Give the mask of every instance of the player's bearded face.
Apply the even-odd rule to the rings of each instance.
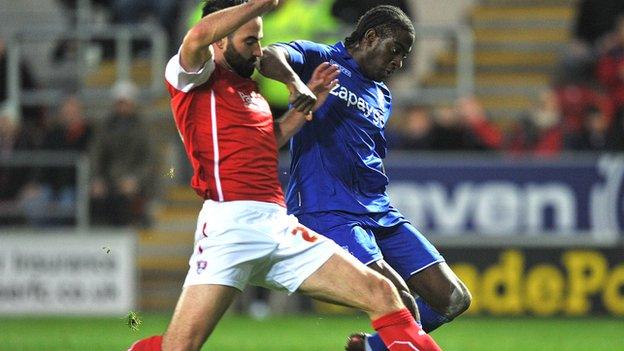
[[[250,78],[254,71],[257,58],[252,54],[249,55],[249,58],[245,58],[241,53],[236,50],[234,43],[231,40],[226,47],[224,53],[224,57],[228,64],[236,73],[242,77]]]

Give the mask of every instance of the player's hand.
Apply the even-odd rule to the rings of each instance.
[[[338,65],[333,65],[327,62],[323,62],[314,71],[307,85],[316,96],[317,100],[310,112],[319,108],[325,101],[330,91],[339,83],[337,78],[340,72]],[[306,119],[311,120],[312,118],[312,114],[308,112]]]
[[[310,88],[297,77],[292,83],[287,85],[290,92],[289,99],[289,103],[292,105],[294,109],[305,114],[307,114],[312,110],[315,105],[317,98]]]

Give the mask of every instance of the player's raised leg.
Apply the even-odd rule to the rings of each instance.
[[[416,300],[418,308],[421,325],[424,331],[431,332],[443,324],[449,322],[467,309],[471,301],[471,296],[466,286],[452,271],[436,248],[416,229],[406,221],[400,225],[385,230],[384,235],[377,238],[377,242],[383,253],[387,263],[396,270],[407,283],[411,291],[418,296]],[[361,351],[368,349],[375,351],[382,351],[386,349],[381,338],[377,335],[361,335],[355,334],[350,337],[347,350],[352,351]],[[398,212],[394,211],[395,215],[402,217]]]
[[[367,313],[372,320],[372,324],[379,334],[387,347],[392,351],[413,350],[441,350],[434,340],[421,329],[415,321],[412,315],[402,302],[397,291],[392,282],[378,273],[368,268],[346,252],[338,251],[313,274],[302,283],[298,291],[315,298],[357,308]]]

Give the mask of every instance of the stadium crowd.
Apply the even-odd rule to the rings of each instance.
[[[411,151],[494,151],[512,154],[557,155],[566,151],[582,151],[597,152],[624,151],[624,8],[619,1],[588,1],[579,1],[572,33],[573,38],[566,52],[561,56],[557,72],[552,72],[552,83],[540,93],[532,108],[516,116],[493,120],[477,97],[465,96],[446,106],[409,105],[397,109],[388,127],[386,136],[390,148]],[[9,157],[13,152],[35,150],[75,151],[89,154],[92,166],[90,191],[93,223],[105,225],[149,225],[149,202],[154,198],[153,187],[159,174],[151,161],[158,158],[157,150],[146,133],[142,102],[137,98],[136,86],[129,82],[119,82],[112,90],[109,115],[101,121],[93,117],[79,94],[70,89],[57,106],[42,107],[20,106],[21,121],[14,120],[15,109],[7,105],[0,110],[0,156]],[[0,224],[28,223],[35,225],[72,224],[74,219],[49,219],[50,210],[72,212],[75,205],[75,171],[68,169],[40,169],[0,166]],[[112,23],[137,23],[153,17],[167,32],[171,43],[178,42],[183,29],[192,20],[180,15],[193,7],[194,2],[105,0],[93,0],[92,4]],[[323,7],[329,28],[352,25],[375,1],[337,0],[305,2],[306,11]],[[0,37],[0,106],[7,98],[7,52]],[[40,85],[27,62],[20,62],[20,82],[24,89],[31,90]],[[71,43],[56,43],[55,60],[66,58]],[[399,7],[415,18],[407,0],[383,1]],[[283,97],[271,98],[271,93],[266,94],[276,110],[285,108]],[[59,5],[75,10],[77,1],[59,0]],[[314,27],[299,34],[304,36],[323,36]],[[264,44],[281,39],[268,32]],[[278,27],[280,18],[275,16],[274,22],[266,27]],[[328,41],[340,40],[340,36],[332,35],[324,38]],[[170,43],[169,53],[177,49]]]
[[[559,61],[558,70],[552,73],[551,84],[541,91],[532,108],[515,116],[507,116],[502,120],[492,120],[478,99],[472,96],[459,98],[454,104],[445,106],[433,106],[411,105],[402,109],[388,127],[388,137],[391,147],[404,150],[451,151],[466,151],[470,150],[503,151],[511,154],[546,155],[556,155],[568,151],[597,152],[624,152],[624,5],[618,1],[579,1],[573,29],[573,38]]]

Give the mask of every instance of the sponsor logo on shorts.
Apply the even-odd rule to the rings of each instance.
[[[207,265],[207,261],[203,260],[199,260],[198,262],[197,260],[197,268],[196,270],[197,274],[200,274],[206,269]]]

